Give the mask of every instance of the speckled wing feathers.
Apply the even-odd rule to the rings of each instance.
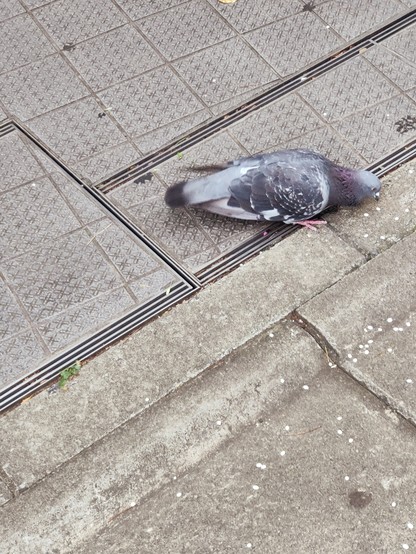
[[[273,221],[295,222],[310,218],[324,210],[328,202],[329,194],[329,183],[322,166],[322,159],[313,153],[316,159],[304,161],[303,165],[281,161],[263,159],[257,168],[250,169],[240,179],[234,179],[230,186],[230,192],[238,201],[243,208],[247,210],[248,194],[250,190],[249,202],[251,210],[268,220]]]

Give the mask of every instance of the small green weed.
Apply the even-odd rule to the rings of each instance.
[[[79,372],[81,368],[81,364],[78,360],[76,362],[67,368],[64,369],[60,374],[60,378],[58,382],[58,387],[60,388],[64,388],[67,384],[69,380],[79,373]]]

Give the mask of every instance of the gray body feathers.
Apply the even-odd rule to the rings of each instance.
[[[377,195],[380,189],[380,182],[374,175],[366,171],[358,171],[341,167],[312,150],[287,150],[241,159],[230,163],[225,169],[191,181],[178,183],[167,190],[165,200],[168,206],[175,207],[190,205],[218,214],[239,219],[279,221],[286,223],[294,223],[310,219],[331,206],[358,204],[365,197]]]

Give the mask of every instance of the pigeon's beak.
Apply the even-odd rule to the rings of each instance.
[[[378,201],[380,197],[380,192],[376,192],[374,195],[375,200]]]

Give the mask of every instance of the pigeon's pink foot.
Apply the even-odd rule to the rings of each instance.
[[[315,226],[316,225],[322,225],[327,223],[327,221],[323,220],[307,220],[303,221],[299,221],[295,223],[298,225],[300,225],[312,230],[316,231],[317,230]]]

